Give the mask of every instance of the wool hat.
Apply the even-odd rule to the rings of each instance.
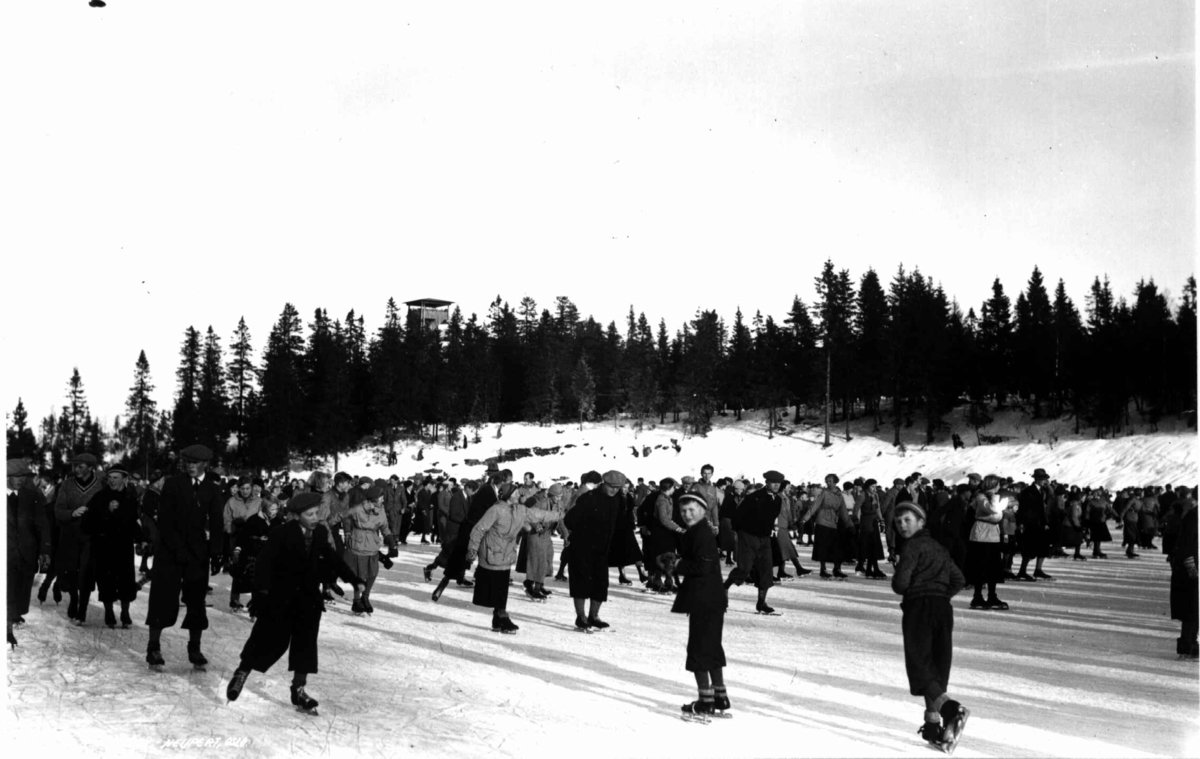
[[[373,501],[382,497],[384,494],[383,490],[377,485],[372,484],[371,486],[365,489],[364,493],[365,499]]]
[[[581,482],[585,484],[599,485],[602,481],[602,476],[597,471],[593,470],[582,475]]]
[[[670,488],[675,487],[677,484],[673,478],[669,477],[664,477],[659,483],[659,488],[664,490]]]
[[[359,486],[366,485],[370,485],[374,484],[374,480],[367,476],[362,476],[357,479],[356,484]]]
[[[622,487],[626,484],[627,480],[626,476],[622,473],[616,470],[608,470],[602,477],[602,482],[606,485],[617,487]]]
[[[213,453],[211,449],[201,444],[193,444],[181,450],[180,454],[185,460],[189,460],[201,462],[209,462],[213,457]]]
[[[123,475],[127,477],[129,476],[129,472],[123,466],[119,465],[113,465],[106,470],[106,474],[114,474],[114,473]]]
[[[289,512],[296,514],[300,514],[312,508],[320,505],[323,497],[320,493],[306,492],[292,497],[287,503],[287,508]]]
[[[926,515],[923,509],[918,505],[908,501],[895,504],[894,513],[895,517],[899,517],[900,514],[905,511],[912,511],[919,519],[924,520],[926,519]]]
[[[783,474],[775,470],[769,470],[763,473],[764,480],[768,483],[783,483],[785,479]]]
[[[27,463],[24,459],[8,459],[6,464],[7,476],[10,477],[24,476],[33,474]]]
[[[252,485],[256,485],[261,488],[265,488],[266,484],[262,477],[258,476],[254,476],[251,482]]]
[[[89,453],[85,453],[74,456],[69,462],[71,465],[80,464],[84,464],[92,466],[96,466],[98,462],[95,456]]]
[[[702,497],[696,494],[690,494],[690,493],[680,497],[679,504],[681,508],[686,503],[691,502],[695,502],[703,509],[707,510],[707,504]]]
[[[681,482],[684,487],[687,487],[692,485],[696,482],[695,478],[689,475],[690,476],[684,476],[681,478]]]
[[[867,479],[863,484],[864,487],[869,487],[875,485],[877,485],[877,481],[874,479]]]
[[[337,472],[334,476],[334,485],[339,484],[343,482],[350,481],[354,481],[354,477],[346,472]]]
[[[934,479],[932,482],[933,486],[940,489],[946,485],[942,479]]]
[[[971,492],[973,488],[969,483],[961,483],[956,486],[956,492],[959,494],[966,494]]]

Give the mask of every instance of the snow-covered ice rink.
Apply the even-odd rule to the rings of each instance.
[[[769,599],[783,617],[755,616],[752,587],[733,588],[725,628],[726,676],[735,717],[705,726],[679,720],[679,705],[695,698],[694,680],[684,669],[686,616],[669,613],[671,598],[615,585],[601,614],[613,631],[586,635],[571,631],[574,614],[563,583],[548,583],[555,595],[543,605],[525,600],[516,574],[509,609],[521,631],[513,637],[492,633],[489,611],[471,606],[470,591],[451,586],[438,604],[420,573],[438,547],[409,544],[372,593],[376,614],[356,619],[341,602],[321,622],[320,673],[309,677],[309,692],[321,702],[319,717],[300,715],[289,705],[286,659],[265,675],[253,674],[239,702],[226,704],[224,690],[252,623],[227,611],[229,576],[218,576],[203,649],[211,661],[207,673],[194,673],[186,661],[184,631],[164,632],[165,672],[150,673],[145,663],[145,592],[133,604],[134,629],[107,629],[95,601],[83,629],[68,624],[63,606],[34,604],[8,658],[5,742],[24,756],[258,756],[584,757],[937,756],[916,734],[922,703],[908,694],[904,674],[898,601],[887,582],[855,578],[839,583],[807,578],[775,587]],[[968,591],[955,598],[955,655],[950,691],[973,711],[956,756],[1196,756],[1200,694],[1196,662],[1175,660],[1178,624],[1168,618],[1168,566],[1156,550],[1130,562],[1110,543],[1108,561],[1048,560],[1054,582],[1002,585],[998,593],[1012,605],[1008,612],[970,611]]]

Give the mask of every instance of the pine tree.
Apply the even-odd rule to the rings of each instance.
[[[196,430],[197,440],[212,449],[217,457],[222,456],[227,447],[230,432],[228,402],[225,389],[225,371],[219,339],[210,325],[206,332],[203,345],[196,408]]]
[[[582,431],[584,421],[592,419],[595,411],[596,395],[596,386],[592,374],[585,357],[581,356],[576,366],[572,379],[572,391],[577,403],[580,426]]]
[[[200,383],[200,368],[201,356],[200,333],[190,325],[185,331],[185,338],[180,351],[181,362],[176,372],[178,386],[172,415],[173,421],[172,437],[182,445],[190,445],[198,440],[199,428],[198,409],[197,405]]]
[[[339,453],[350,447],[353,441],[347,347],[340,322],[331,323],[326,312],[318,307],[310,324],[309,345],[303,359],[306,423],[301,431],[302,445],[311,457],[333,456],[336,470]]]
[[[68,384],[67,405],[63,407],[63,417],[66,423],[63,431],[66,435],[65,448],[67,456],[85,452],[86,446],[87,426],[91,419],[87,400],[79,370],[75,367]]]
[[[148,476],[150,467],[156,458],[156,436],[155,425],[158,420],[157,404],[151,396],[155,386],[151,383],[149,364],[143,349],[136,362],[134,382],[126,401],[126,417],[125,434],[129,442],[127,457],[129,466],[136,471],[141,471],[144,476]]]
[[[683,351],[681,368],[677,381],[683,408],[688,413],[687,428],[690,434],[705,437],[712,427],[711,417],[718,411],[719,389],[718,367],[722,364],[725,340],[716,311],[700,310],[692,321],[690,331],[686,325],[682,343]]]
[[[1056,286],[1053,309],[1054,349],[1053,392],[1053,414],[1059,416],[1063,413],[1068,397],[1073,398],[1075,407],[1076,434],[1080,424],[1079,401],[1084,393],[1081,380],[1084,373],[1083,356],[1083,329],[1080,314],[1066,292],[1064,281],[1060,278]]]
[[[6,459],[28,459],[34,462],[35,468],[41,466],[42,462],[41,452],[32,429],[28,428],[28,414],[20,397],[16,406],[11,415],[6,431]]]
[[[864,402],[867,413],[872,415],[874,431],[878,431],[881,420],[880,398],[886,391],[884,383],[884,357],[887,351],[887,336],[889,316],[886,295],[883,290],[878,276],[873,269],[868,269],[860,281],[858,296],[858,306],[855,316],[855,330],[857,337],[855,343],[854,362],[858,391]]]
[[[302,361],[304,345],[299,314],[291,303],[286,303],[280,316],[269,334],[264,354],[260,396],[262,433],[260,463],[271,468],[284,468],[290,463],[292,452],[301,444],[300,421],[303,416],[305,402],[302,385]]]
[[[1013,351],[1012,344],[1013,331],[1010,299],[1005,294],[1001,281],[997,277],[992,286],[993,296],[982,305],[979,335],[980,358],[991,370],[985,376],[986,392],[995,399],[997,409],[1003,407],[1007,395],[1011,392]]]
[[[799,297],[794,297],[791,309],[785,322],[787,326],[786,367],[790,394],[797,404],[796,415],[800,416],[800,405],[811,406],[823,395],[824,362],[819,360],[818,331],[810,315],[810,310]]]
[[[1020,294],[1016,306],[1016,316],[1013,333],[1013,356],[1016,368],[1014,374],[1020,395],[1033,400],[1033,416],[1037,419],[1041,414],[1042,401],[1052,391],[1054,372],[1054,338],[1053,312],[1040,270],[1035,266],[1026,291]]]
[[[248,411],[248,400],[257,383],[258,371],[254,364],[250,333],[244,318],[240,316],[230,347],[230,360],[225,374],[226,384],[226,395],[230,404],[230,423],[237,440],[237,460],[244,465],[246,454],[246,442],[245,437],[249,426]]]
[[[736,312],[724,369],[720,376],[721,394],[724,406],[733,410],[737,420],[741,421],[741,413],[751,401],[751,391],[753,382],[752,365],[754,344],[749,330],[745,324],[743,314],[739,306]]]
[[[835,397],[841,396],[844,413],[848,421],[850,412],[851,386],[850,358],[853,354],[853,341],[854,295],[848,269],[835,273],[832,261],[826,260],[820,277],[815,278],[815,287],[819,298],[814,308],[818,325],[830,388],[826,400],[826,417],[825,446],[829,445],[829,428],[831,408]],[[847,440],[850,435],[847,427]]]
[[[404,362],[403,339],[403,326],[398,307],[393,298],[389,298],[386,306],[385,319],[370,347],[370,361],[372,381],[372,416],[384,442],[392,453],[404,419],[402,415],[401,402],[402,387],[407,378],[409,369]]]
[[[1196,282],[1194,277],[1188,277],[1184,286],[1179,307],[1175,317],[1176,327],[1172,353],[1175,369],[1171,374],[1174,397],[1173,408],[1190,411],[1189,424],[1194,427],[1196,422],[1197,378],[1197,299]]]

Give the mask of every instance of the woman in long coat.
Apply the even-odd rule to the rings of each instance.
[[[990,474],[984,478],[981,490],[971,502],[975,517],[968,540],[965,577],[967,584],[974,586],[974,595],[970,605],[971,609],[989,609],[1006,610],[1008,606],[996,596],[996,584],[1001,581],[1003,572],[1000,524],[1004,516],[1006,501],[1000,494],[1000,478],[996,475]],[[988,592],[987,599],[982,595],[985,585]]]
[[[138,522],[139,508],[136,491],[127,485],[127,472],[122,468],[114,466],[108,470],[106,485],[88,502],[88,510],[81,519],[80,530],[89,539],[93,570],[81,576],[82,603],[76,618],[77,625],[83,625],[87,597],[95,586],[105,611],[105,624],[111,628],[117,624],[113,606],[118,601],[121,607],[120,620],[123,628],[131,627],[132,622],[129,612],[129,604],[136,597],[138,588],[135,576],[135,546],[143,542],[143,533]]]
[[[669,592],[674,586],[673,576],[661,564],[660,557],[676,552],[679,535],[684,532],[684,528],[673,520],[674,505],[672,496],[676,490],[676,482],[668,476],[660,481],[658,493],[648,496],[654,499],[649,525],[650,535],[647,542],[647,560],[650,564],[649,570],[650,576],[649,588],[657,593]]]
[[[631,581],[625,576],[624,567],[633,565],[637,568],[640,581],[644,584],[648,581],[643,562],[644,556],[638,544],[635,532],[636,518],[631,485],[627,483],[625,488],[626,496],[623,507],[618,513],[613,535],[610,545],[608,559],[608,566],[618,568],[618,580],[621,585],[632,585]]]
[[[689,630],[685,668],[694,674],[699,694],[699,700],[681,706],[684,718],[705,718],[716,710],[723,715],[730,707],[723,676],[726,659],[722,644],[724,615],[727,607],[727,596],[723,585],[717,543],[706,520],[706,504],[703,498],[694,494],[687,494],[680,499],[681,517],[688,526],[679,542],[678,560],[672,572],[681,577],[682,581],[671,612],[689,614]]]
[[[525,573],[524,587],[527,596],[534,600],[543,600],[552,594],[544,586],[545,578],[553,575],[554,552],[551,528],[539,524],[534,526],[523,537],[518,555],[516,571]],[[562,511],[563,487],[556,483],[545,490],[525,500],[526,507],[552,511],[561,516]]]
[[[866,577],[873,579],[884,579],[888,576],[879,569],[878,561],[884,558],[884,552],[880,538],[882,521],[879,497],[876,480],[868,479],[864,484],[862,496],[856,503],[859,528],[856,572],[862,571]]]
[[[260,601],[254,594],[258,557],[272,529],[284,522],[278,503],[272,500],[262,499],[260,503],[260,511],[248,519],[238,530],[235,536],[233,555],[234,569],[232,573],[232,596],[236,599],[241,593],[251,593],[250,607],[235,607],[231,601],[231,609],[236,612],[245,609],[249,611],[251,619],[255,619],[259,611]]]
[[[790,580],[793,576],[785,572],[785,564],[789,562],[794,566],[798,577],[810,574],[811,570],[806,569],[800,564],[798,552],[791,538],[791,531],[794,527],[793,516],[795,512],[792,507],[795,497],[794,487],[785,482],[782,498],[783,502],[777,519],[775,539],[775,549],[773,553],[776,569],[776,581]]]
[[[841,536],[838,529],[839,525],[849,529],[851,523],[842,492],[837,486],[839,479],[836,474],[830,474],[825,477],[826,487],[818,495],[804,517],[804,522],[815,521],[813,560],[820,562],[820,575],[822,579],[830,579],[831,575],[826,568],[826,563],[832,563],[834,567],[832,577],[846,578],[840,567],[842,556]]]

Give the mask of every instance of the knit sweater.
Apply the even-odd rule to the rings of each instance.
[[[965,586],[965,578],[944,547],[932,538],[927,529],[922,529],[906,542],[892,580],[893,591],[907,600],[920,597],[937,596],[951,598]]]

